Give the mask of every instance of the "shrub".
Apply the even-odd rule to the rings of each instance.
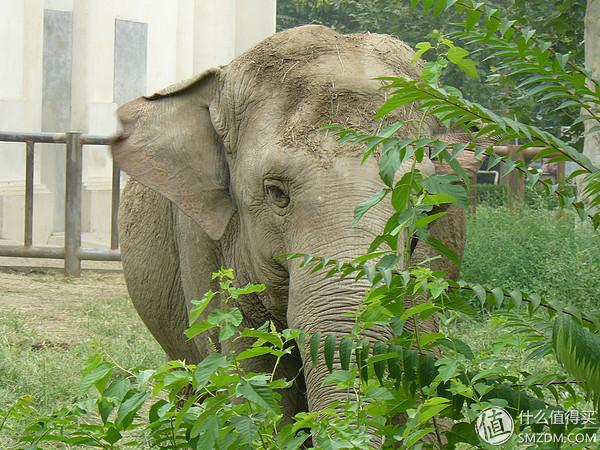
[[[565,304],[574,304],[582,308],[592,307],[596,309],[600,288],[600,236],[587,225],[578,223],[578,219],[569,212],[549,211],[545,209],[534,210],[525,206],[512,209],[501,207],[479,206],[475,214],[470,216],[468,222],[468,238],[462,265],[461,277],[466,281],[536,292],[545,298]]]
[[[484,205],[492,207],[501,207],[507,205],[507,196],[508,194],[507,185],[501,184],[496,185],[490,184],[478,184],[475,189],[476,193],[477,205]],[[555,209],[560,207],[560,203],[556,196],[540,186],[526,186],[524,196],[524,204],[533,209]],[[563,188],[569,195],[575,197],[576,195],[576,187],[573,185],[568,185]]]

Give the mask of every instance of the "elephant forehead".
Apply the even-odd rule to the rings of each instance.
[[[384,94],[379,88],[382,82],[373,78],[386,75],[398,75],[413,78],[419,75],[420,64],[412,61],[413,52],[402,42],[390,36],[370,34],[352,35],[340,35],[329,29],[318,26],[306,26],[277,33],[239,57],[225,69],[226,96],[230,107],[222,109],[227,127],[232,135],[237,135],[233,142],[253,142],[253,147],[260,147],[268,140],[275,141],[276,147],[294,151],[305,150],[325,161],[340,153],[352,153],[359,149],[355,146],[337,146],[331,134],[323,133],[321,125],[333,123],[367,132],[374,133],[387,123],[399,120],[407,121],[404,131],[407,135],[416,132],[413,128],[414,109],[409,107],[400,108],[383,121],[375,119],[375,113],[384,101]],[[266,121],[269,125],[268,129],[256,133]]]

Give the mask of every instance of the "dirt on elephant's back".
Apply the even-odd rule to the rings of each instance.
[[[67,346],[85,337],[88,317],[86,312],[102,302],[111,301],[130,303],[122,273],[106,273],[84,272],[80,278],[72,278],[59,274],[38,274],[4,273],[0,272],[0,316],[5,321],[13,320],[16,326],[25,327],[35,334],[40,346],[59,347]]]

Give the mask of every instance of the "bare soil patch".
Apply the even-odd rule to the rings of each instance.
[[[122,273],[108,273],[84,272],[80,278],[72,278],[59,274],[36,274],[0,273],[0,315],[17,314],[42,340],[41,346],[68,344],[78,338],[85,318],[81,313],[81,309],[90,302],[101,301],[122,297],[124,302],[129,302]]]

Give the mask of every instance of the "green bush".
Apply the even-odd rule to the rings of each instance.
[[[570,212],[557,210],[553,211],[524,207],[513,209],[481,205],[468,221],[468,235],[461,275],[467,281],[520,289],[538,293],[547,299],[580,306],[593,305],[596,309],[600,290],[600,236],[586,224],[582,224]]]
[[[508,194],[507,185],[501,184],[496,185],[490,184],[478,184],[476,188],[476,193],[477,205],[482,205],[496,208],[508,205],[507,196]],[[542,186],[526,186],[524,202],[529,208],[538,209],[555,209],[560,206],[556,195],[547,192]],[[576,194],[576,187],[573,185],[567,185],[565,188],[573,198]]]
[[[504,206],[506,203],[507,190],[507,186],[501,184],[497,185],[491,184],[478,184],[476,187],[476,193],[477,205],[486,205],[494,208]]]

